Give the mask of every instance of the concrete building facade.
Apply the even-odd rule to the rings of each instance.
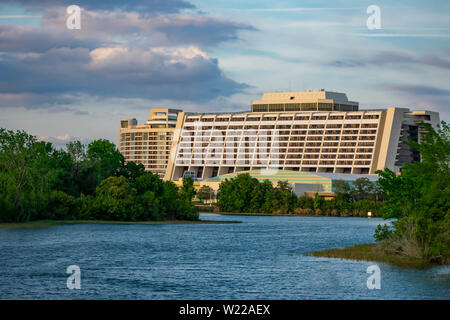
[[[119,130],[118,143],[118,149],[124,156],[127,162],[132,161],[138,164],[140,163],[144,165],[146,170],[159,175],[162,179],[164,177],[169,159],[172,143],[178,117],[181,110],[171,109],[152,109],[146,123],[142,125],[138,125],[136,119],[122,119]]]
[[[146,125],[139,126],[131,120],[121,120],[126,124],[119,129],[119,148],[128,161],[144,162],[146,169],[159,174],[167,180],[179,181],[187,174],[199,180],[204,180],[233,173],[263,169],[286,170],[292,172],[371,175],[380,169],[389,168],[394,171],[400,171],[402,164],[421,160],[419,155],[404,143],[408,139],[419,141],[424,131],[421,121],[429,123],[436,127],[439,123],[439,113],[427,111],[411,111],[405,108],[390,108],[374,110],[360,110],[357,102],[349,101],[345,94],[320,90],[303,92],[265,93],[261,100],[252,101],[251,111],[228,113],[185,113],[180,110],[161,109],[152,110]],[[155,134],[165,132],[164,139],[149,140],[144,138],[144,132]],[[161,150],[159,157],[154,158],[154,149]],[[164,122],[165,127],[151,127]],[[160,114],[166,110],[167,117]]]

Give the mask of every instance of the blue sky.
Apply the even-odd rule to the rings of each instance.
[[[141,123],[145,121],[151,107],[172,107],[205,112],[248,110],[251,101],[266,91],[325,89],[347,93],[349,99],[359,101],[361,108],[405,107],[439,111],[443,120],[450,120],[450,25],[448,15],[450,4],[446,1],[358,1],[354,0],[320,1],[150,0],[76,1],[82,7],[81,30],[68,30],[65,26],[66,8],[73,0],[4,0],[0,6],[0,126],[12,129],[22,129],[57,143],[77,138],[84,139],[106,138],[116,142],[119,119],[134,117]],[[366,26],[368,5],[378,5],[381,10],[381,30],[369,30]]]

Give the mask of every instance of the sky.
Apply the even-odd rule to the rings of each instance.
[[[136,118],[140,124],[146,122],[150,108],[167,107],[199,112],[249,111],[251,100],[258,100],[263,92],[316,90],[321,89],[346,93],[350,100],[360,102],[360,109],[395,107],[405,107],[415,110],[425,109],[440,112],[441,120],[450,121],[450,2],[443,0],[370,0],[312,0],[308,1],[214,0],[2,0],[0,4],[0,128],[21,129],[59,146],[75,139],[87,143],[95,139],[104,138],[116,143],[119,123],[121,118]],[[81,7],[81,29],[67,29],[67,7],[74,4]],[[372,14],[366,11],[371,4],[380,7],[380,29],[369,29],[365,23]]]

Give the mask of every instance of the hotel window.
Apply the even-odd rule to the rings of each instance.
[[[215,122],[221,122],[228,121],[228,119],[221,118],[217,118],[216,117]]]
[[[306,125],[295,125],[294,124],[293,129],[307,129],[308,126]]]
[[[341,128],[342,126],[342,124],[327,124],[326,128]]]
[[[347,115],[346,118],[348,120],[352,120],[361,119],[361,115]]]
[[[379,125],[375,123],[373,124],[362,124],[362,128],[377,128],[378,126]]]
[[[332,104],[326,103],[318,103],[318,110],[332,110]]]
[[[252,109],[252,111],[257,112],[267,112],[268,110],[268,104],[253,104]]]
[[[284,104],[270,104],[269,107],[269,112],[284,111]]]
[[[374,115],[366,115],[368,114],[364,115],[364,119],[378,119],[379,117],[379,115],[378,114]]]
[[[299,111],[301,110],[301,106],[300,103],[289,103],[285,104],[285,110],[288,111]]]
[[[376,134],[376,130],[361,130],[361,134]]]
[[[330,115],[328,119],[331,120],[343,120],[344,118],[344,116],[342,115]]]
[[[314,111],[318,109],[317,103],[302,103],[301,106],[301,110],[304,111]]]

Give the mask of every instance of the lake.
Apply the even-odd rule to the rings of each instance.
[[[24,229],[0,229],[0,299],[450,299],[450,267],[442,266],[425,269],[410,269],[384,263],[364,262],[306,256],[311,251],[371,242],[375,226],[385,221],[376,218],[244,216],[227,216],[201,213],[201,219],[212,220],[241,220],[239,224],[169,225],[118,225],[86,224]],[[78,265],[81,271],[81,290],[68,290],[66,283],[68,276],[66,270],[69,265]],[[366,283],[369,276],[367,268],[376,263],[381,271],[381,289],[368,289]]]

